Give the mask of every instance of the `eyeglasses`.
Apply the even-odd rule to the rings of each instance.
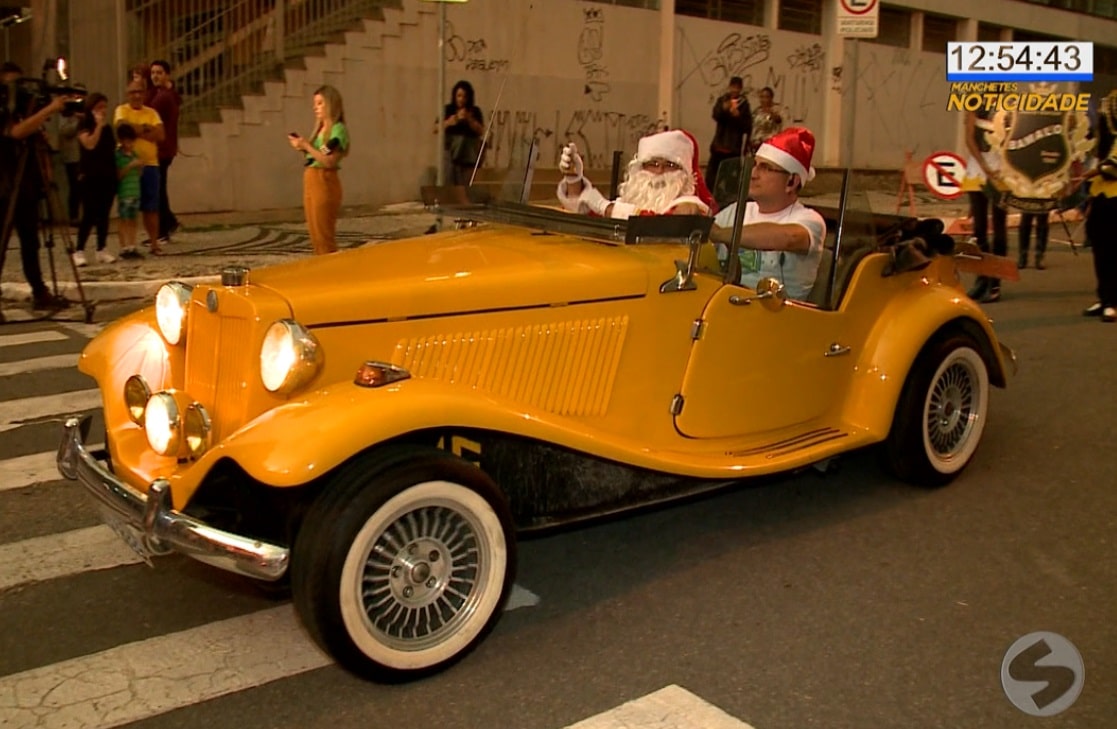
[[[777,173],[785,175],[790,175],[791,173],[767,161],[760,160],[755,162],[754,169],[767,173]]]
[[[642,163],[642,168],[649,171],[656,170],[664,172],[680,170],[681,166],[677,163],[668,160],[658,159],[651,159]]]

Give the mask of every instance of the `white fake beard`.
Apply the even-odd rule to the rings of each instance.
[[[656,174],[637,166],[635,170],[630,168],[626,180],[619,186],[619,200],[635,205],[638,209],[651,211],[658,214],[664,213],[674,206],[675,202],[680,196],[693,194],[694,188],[693,178],[683,169]]]

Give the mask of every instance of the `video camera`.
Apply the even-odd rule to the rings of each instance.
[[[50,103],[52,96],[69,96],[77,97],[66,101],[63,113],[73,113],[82,110],[87,91],[83,87],[69,84],[66,60],[60,57],[55,59],[48,59],[44,64],[41,78],[21,77],[7,83],[0,84],[0,127],[5,126],[12,119],[21,119],[33,114]]]

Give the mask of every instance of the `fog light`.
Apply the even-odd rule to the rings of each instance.
[[[144,412],[151,395],[151,390],[141,375],[132,375],[126,382],[124,388],[124,399],[130,419],[140,426],[144,426]]]
[[[148,442],[151,448],[161,455],[176,455],[181,444],[181,420],[178,407],[172,394],[165,392],[153,394],[147,404],[144,414],[144,426]]]
[[[183,431],[187,450],[192,458],[198,458],[208,450],[212,430],[211,421],[205,409],[201,404],[194,402],[187,408],[183,418]]]

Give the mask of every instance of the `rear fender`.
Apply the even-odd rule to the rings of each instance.
[[[921,288],[910,289],[888,303],[887,314],[872,330],[858,361],[844,409],[845,419],[852,427],[867,430],[875,440],[884,440],[890,431],[896,406],[908,374],[918,355],[931,340],[955,332],[967,333],[977,342],[979,351],[989,371],[990,383],[998,387],[1006,387],[1007,362],[989,320],[974,302],[958,290],[948,287],[935,287],[930,292]]]

